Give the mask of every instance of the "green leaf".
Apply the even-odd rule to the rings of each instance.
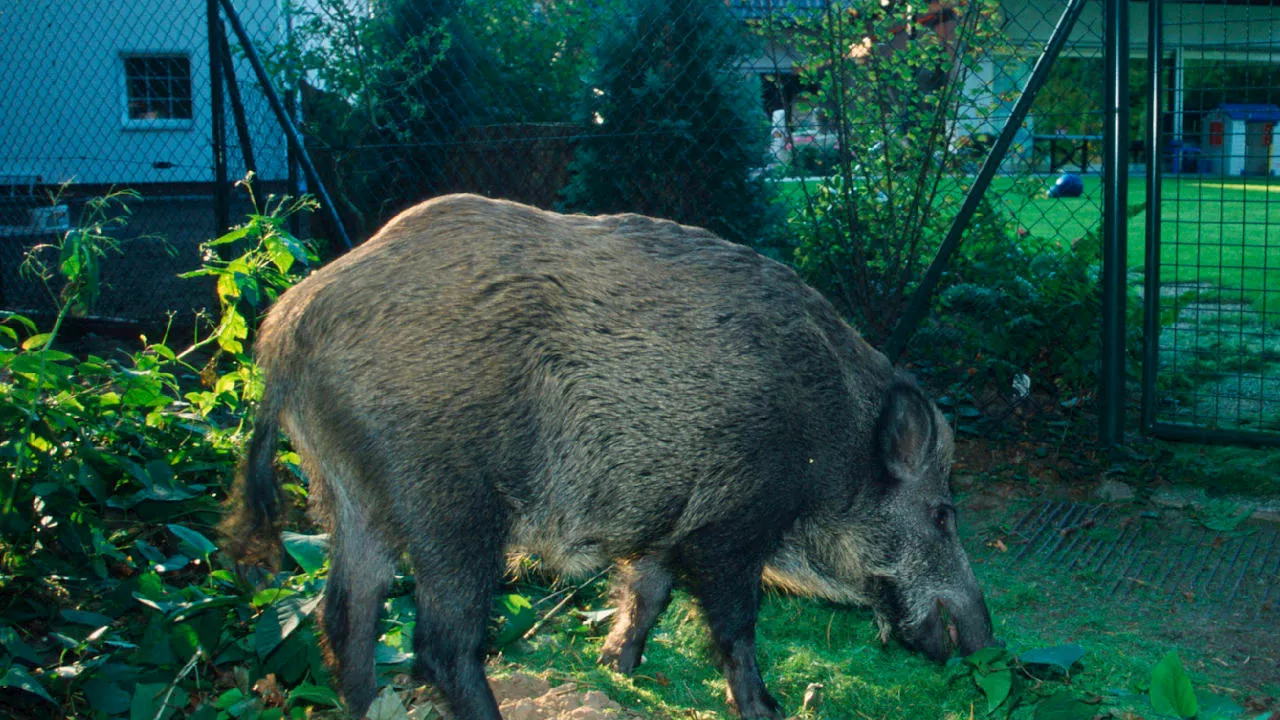
[[[1061,691],[1037,705],[1034,715],[1034,720],[1089,720],[1095,715],[1093,707],[1073,697],[1071,693],[1066,691]]]
[[[1211,693],[1199,691],[1195,693],[1199,707],[1197,713],[1199,717],[1208,718],[1236,718],[1244,714],[1244,708],[1229,698]]]
[[[1206,528],[1219,532],[1230,532],[1236,529],[1251,513],[1247,508],[1243,509],[1238,508],[1236,504],[1229,501],[1219,500],[1210,500],[1199,513],[1199,520]]]
[[[185,707],[188,697],[186,690],[176,687],[169,693],[169,685],[164,683],[137,684],[133,689],[133,695],[130,705],[130,720],[154,720],[158,717],[163,720],[172,717],[175,711]]]
[[[244,345],[239,341],[247,338],[248,334],[246,321],[240,313],[233,310],[228,310],[223,323],[220,327],[217,334],[217,342],[224,351],[235,354],[241,353]]]
[[[988,715],[1001,706],[1009,696],[1012,690],[1013,680],[1013,670],[1005,669],[990,673],[975,672],[974,680],[986,697],[988,702]]]
[[[409,662],[414,657],[400,648],[390,646],[384,643],[380,643],[375,647],[374,662],[378,665],[397,665]]]
[[[1070,672],[1070,668],[1084,656],[1085,650],[1077,645],[1064,645],[1054,647],[1033,649],[1020,654],[1017,659],[1024,665],[1042,665],[1055,668],[1065,674]]]
[[[1153,669],[1151,678],[1150,697],[1153,709],[1159,714],[1172,715],[1182,718],[1191,718],[1198,714],[1199,706],[1194,690],[1176,651],[1169,651]]]
[[[500,648],[517,640],[533,627],[537,618],[529,600],[522,595],[516,594],[507,594],[497,597],[494,608],[501,619],[499,629],[494,638],[493,642],[495,646]]]
[[[0,645],[13,657],[24,660],[34,666],[40,665],[40,659],[35,650],[25,643],[15,629],[11,627],[2,627],[0,631]]]
[[[274,234],[268,234],[263,237],[264,245],[272,262],[281,273],[287,273],[297,259],[296,255],[284,239]]]
[[[318,705],[327,705],[333,707],[341,707],[341,702],[337,693],[330,688],[316,685],[304,684],[295,688],[289,693],[288,702],[291,706],[295,703],[302,702]]]
[[[172,613],[169,617],[170,622],[176,623],[185,621],[206,611],[214,608],[228,606],[235,606],[240,604],[240,597],[231,595],[202,598],[193,602],[180,605],[172,609]]]
[[[263,672],[276,674],[280,681],[287,686],[291,686],[299,682],[305,674],[308,666],[308,655],[309,647],[315,644],[315,639],[309,628],[302,627],[283,641],[263,662]]]
[[[49,695],[42,685],[22,667],[17,665],[12,665],[0,680],[0,687],[16,688],[44,699],[53,704],[57,704]]]
[[[296,596],[298,592],[288,588],[265,588],[256,592],[251,601],[251,603],[254,607],[263,608],[272,604],[290,597]]]
[[[228,305],[233,305],[240,296],[240,290],[233,275],[229,273],[219,274],[216,284],[217,295],[222,302]]]
[[[113,618],[99,613],[64,609],[60,611],[60,615],[69,622],[94,628],[98,628],[109,625],[113,622]]]
[[[219,695],[215,702],[215,707],[220,710],[228,710],[245,699],[244,693],[239,688],[232,688]]]
[[[245,237],[251,229],[251,225],[246,225],[234,229],[213,240],[205,244],[210,247],[233,243]]]
[[[22,343],[21,347],[25,350],[31,350],[39,348],[48,342],[51,337],[51,333],[40,333],[29,337]]]
[[[322,568],[328,553],[328,534],[306,535],[285,531],[282,535],[282,540],[285,550],[298,564],[306,573],[312,573]]]
[[[980,672],[988,672],[1009,667],[1012,655],[1006,648],[991,646],[977,651],[964,658],[964,663],[971,666]]]
[[[108,715],[116,715],[124,713],[130,709],[131,701],[131,695],[117,684],[104,678],[95,677],[88,680],[83,687],[83,691],[92,709]]]
[[[168,529],[184,543],[184,551],[193,551],[194,556],[208,558],[218,547],[199,532],[178,524],[167,524]]]
[[[310,598],[299,596],[285,599],[270,606],[260,617],[255,626],[255,648],[260,658],[264,658],[295,630],[299,627],[304,619],[314,612],[321,600],[321,595]]]

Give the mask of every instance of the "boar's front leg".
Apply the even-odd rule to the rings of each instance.
[[[689,578],[691,590],[702,606],[728,687],[728,699],[745,720],[781,720],[784,715],[779,705],[766,690],[757,664],[755,644],[755,626],[760,599],[763,560],[752,559],[750,552],[735,552],[736,548],[719,547],[710,552],[688,553],[685,559],[687,563],[684,574]]]
[[[673,581],[672,573],[654,556],[645,556],[636,560],[621,562],[613,582],[617,609],[610,632],[603,645],[599,659],[601,664],[629,675],[640,664],[647,637],[658,618],[669,602]]]

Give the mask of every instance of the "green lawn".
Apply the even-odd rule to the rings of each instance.
[[[1061,691],[1094,703],[1086,714],[1053,716],[1091,718],[1095,712],[1130,718],[1155,717],[1144,703],[1153,665],[1169,650],[1178,650],[1197,689],[1237,697],[1275,690],[1262,679],[1216,659],[1232,652],[1230,639],[1184,633],[1187,620],[1174,612],[1167,597],[1139,593],[1121,601],[1110,596],[1111,584],[1086,572],[1070,572],[1012,560],[1017,548],[1006,527],[1026,507],[1016,504],[1009,509],[967,514],[966,540],[976,572],[986,592],[997,635],[1015,652],[1066,644],[1079,645],[1086,653],[1068,681],[1049,673],[1038,679],[1018,678],[1026,704],[1011,715],[1018,720],[1032,720],[1035,702]],[[766,683],[791,716],[810,720],[919,718],[961,720],[978,717],[1006,718],[1008,707],[988,715],[986,700],[970,678],[936,665],[894,643],[882,649],[870,611],[769,592],[763,604],[758,625],[759,658]],[[709,636],[696,604],[679,592],[646,645],[646,661],[633,676],[623,676],[594,665],[604,627],[588,631],[572,612],[554,619],[547,630],[508,648],[491,672],[530,672],[549,675],[553,685],[565,681],[601,690],[641,717],[704,720],[733,717],[724,701],[725,683],[711,656]],[[817,710],[796,714],[809,684],[822,683],[824,701]],[[1254,717],[1237,712],[1201,714],[1201,717]],[[586,603],[589,608],[610,606],[603,596]],[[998,537],[1008,541],[1013,550],[1006,552]],[[1131,706],[1136,714],[1121,713]]]
[[[1165,178],[1162,189],[1162,283],[1197,283],[1218,288],[1253,305],[1264,317],[1280,313],[1280,179],[1215,179],[1191,177]],[[1033,237],[1053,243],[1069,243],[1100,227],[1102,211],[1102,180],[1095,176],[1084,178],[1085,192],[1082,198],[1050,199],[1044,195],[1053,178],[997,178],[988,193]],[[1129,219],[1128,263],[1131,269],[1145,265],[1145,212]],[[1146,198],[1146,180],[1141,178],[1129,181],[1129,205],[1143,204]],[[797,205],[801,200],[797,181],[782,181],[778,185],[785,202]]]

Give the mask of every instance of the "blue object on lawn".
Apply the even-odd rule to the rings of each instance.
[[[1083,193],[1083,182],[1079,175],[1072,173],[1063,173],[1048,191],[1048,196],[1052,198],[1080,197]]]

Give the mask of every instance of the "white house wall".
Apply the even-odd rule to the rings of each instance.
[[[996,61],[984,60],[973,70],[965,70],[963,74],[964,84],[963,98],[958,109],[959,137],[985,135],[993,138],[1001,132],[1031,71],[1034,59],[1020,56],[1007,56]],[[1036,118],[1029,116],[1016,133],[1005,160],[1005,170],[1017,169],[1031,162]]]
[[[0,129],[0,175],[38,176],[46,183],[71,181],[92,184],[190,183],[212,181],[211,122],[208,41],[204,1],[191,0],[0,0]],[[142,129],[128,126],[122,56],[126,53],[180,53],[189,57],[192,77],[192,120],[176,127]],[[260,177],[279,180],[287,176],[286,144],[247,64],[242,60],[235,64]],[[282,37],[283,23],[277,0],[243,0],[237,4],[249,33],[257,40],[271,43]],[[232,178],[245,172],[227,101],[228,159]]]

